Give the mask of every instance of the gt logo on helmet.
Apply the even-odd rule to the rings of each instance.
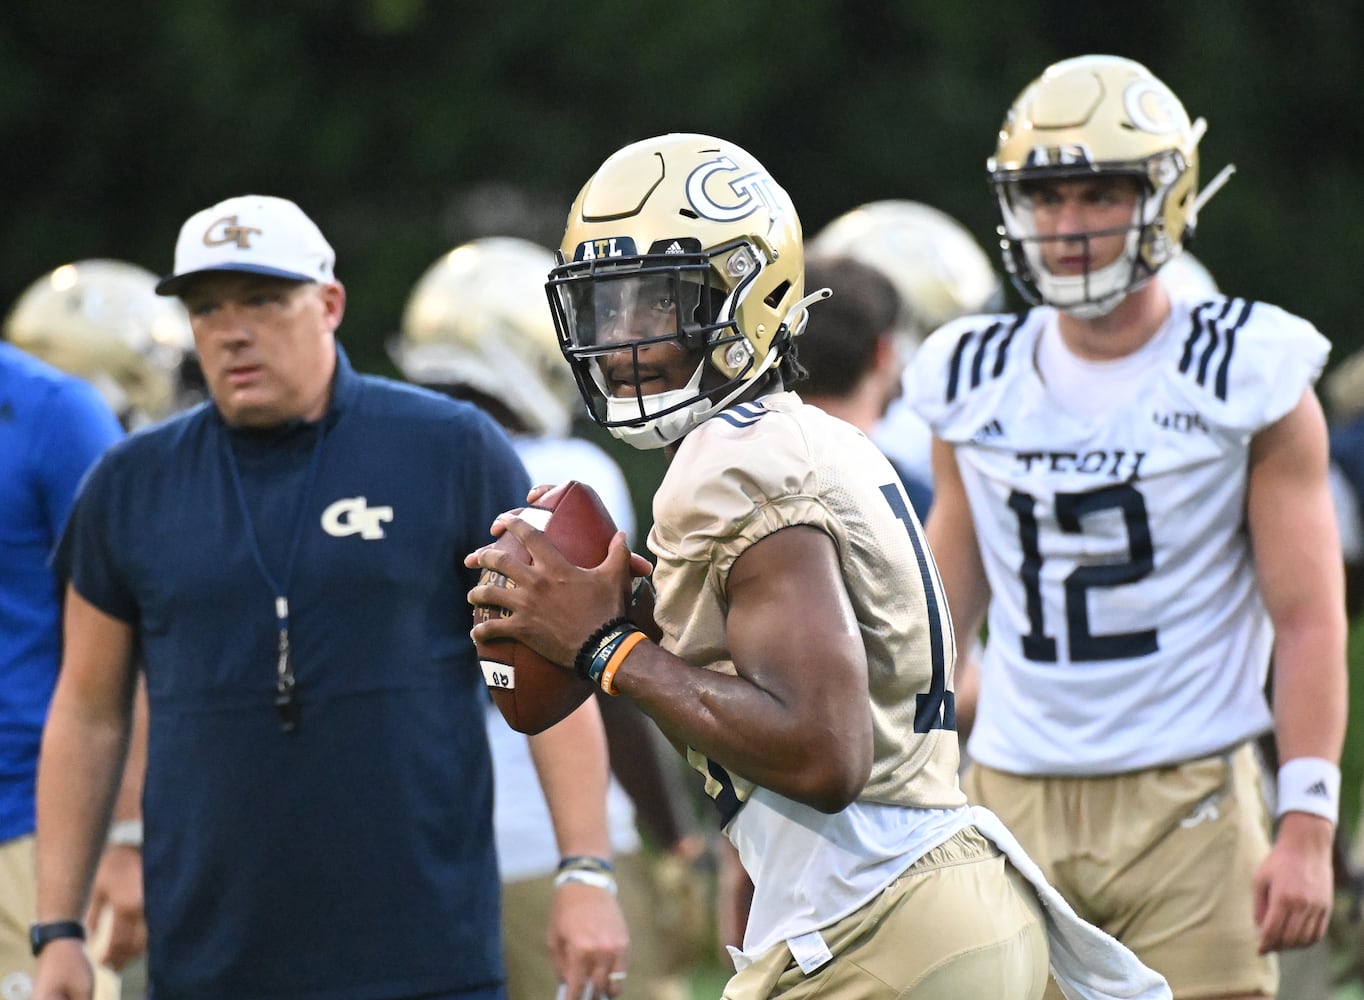
[[[771,190],[772,180],[766,173],[756,170],[724,182],[729,194],[738,199],[731,204],[723,205],[710,196],[709,189],[712,177],[724,171],[736,172],[740,169],[728,156],[719,156],[695,169],[687,179],[686,195],[692,207],[702,218],[717,222],[733,222],[752,214],[761,206],[766,206],[769,216],[780,215],[780,203]]]
[[[1153,78],[1133,82],[1124,93],[1124,108],[1133,125],[1144,132],[1163,134],[1179,131],[1181,127],[1182,110],[1168,90]]]
[[[580,242],[575,249],[573,260],[577,262],[619,257],[634,256],[637,254],[635,241],[629,236],[606,237]]]

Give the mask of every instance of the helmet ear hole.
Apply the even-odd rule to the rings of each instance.
[[[784,280],[773,289],[764,299],[765,304],[772,309],[777,309],[790,290],[792,283],[788,280]]]

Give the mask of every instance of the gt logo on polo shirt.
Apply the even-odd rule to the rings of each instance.
[[[385,538],[385,533],[380,525],[393,520],[393,510],[391,506],[369,507],[364,496],[339,499],[325,509],[321,518],[321,525],[328,534],[338,538],[359,534],[363,540],[373,540]]]

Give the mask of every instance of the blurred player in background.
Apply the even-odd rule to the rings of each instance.
[[[1024,879],[1031,865],[992,816],[968,808],[958,785],[952,689],[953,644],[934,563],[893,468],[863,434],[785,389],[801,372],[790,345],[805,327],[807,306],[828,290],[806,294],[800,224],[789,198],[761,164],[734,143],[704,135],[673,134],[631,143],[608,158],[577,195],[549,285],[560,340],[593,418],[636,448],[666,450],[670,465],[654,497],[649,547],[658,559],[655,615],[628,617],[631,578],[651,568],[617,536],[599,567],[573,568],[544,536],[517,517],[497,522],[528,549],[533,562],[514,565],[493,545],[470,554],[465,564],[504,573],[515,588],[474,587],[473,603],[501,602],[512,614],[474,627],[481,640],[513,637],[647,712],[701,774],[755,887],[744,939],[728,998],[1037,998],[1044,988],[1049,959],[1063,970],[1076,949],[1047,943],[1083,935],[1086,954],[1076,975],[1123,985],[1088,996],[1169,997],[1163,983],[1116,942],[1078,921],[1050,887]]]
[[[876,269],[894,284],[901,302],[896,338],[903,368],[898,391],[870,435],[899,471],[921,520],[926,519],[932,496],[931,430],[906,402],[912,392],[908,363],[924,339],[941,325],[962,315],[996,311],[1004,307],[1004,289],[991,259],[966,227],[943,211],[918,201],[893,199],[867,203],[842,214],[823,228],[808,244],[811,258],[844,255]],[[972,727],[978,671],[974,663],[978,643],[959,648],[956,675],[959,732],[965,737]]]
[[[62,265],[32,283],[21,295],[5,320],[4,339],[57,368],[92,385],[127,430],[145,427],[203,396],[188,317],[180,302],[155,295],[156,275],[136,264],[110,259],[89,259]],[[97,959],[120,972],[121,1000],[137,1000],[145,995],[145,927],[142,908],[140,774],[129,774],[118,805],[87,920],[97,936],[91,947]],[[142,760],[139,731],[129,770],[136,770]]]
[[[617,463],[599,446],[571,434],[573,415],[582,407],[571,370],[560,352],[542,286],[554,260],[551,251],[523,239],[488,236],[456,247],[430,266],[411,290],[391,353],[398,368],[412,382],[476,404],[496,418],[508,432],[534,483],[551,484],[576,479],[594,487],[619,527],[633,540],[635,515],[626,481]],[[668,867],[693,859],[705,843],[696,828],[675,755],[634,705],[602,697],[598,701],[607,731],[613,770],[608,792],[608,814],[619,898],[631,931],[630,979],[622,995],[659,1000],[685,995],[685,981],[666,960],[688,928],[665,917],[686,904],[685,898],[661,898],[651,879],[652,864]],[[542,941],[560,860],[546,804],[534,778],[531,741],[509,727],[489,700],[487,718],[495,781],[494,824],[503,888],[503,934],[510,1000],[546,1000],[554,991],[554,970]],[[655,863],[641,845],[636,821],[649,835],[660,857]],[[629,796],[617,776],[629,782]]]
[[[60,266],[30,286],[18,299],[6,323],[5,338],[55,367],[91,382],[130,431],[157,421],[206,398],[187,315],[181,302],[154,294],[157,278],[152,272],[132,263],[107,259],[90,259]]]
[[[806,283],[811,288],[829,287],[833,295],[812,313],[798,344],[798,357],[808,375],[796,388],[803,400],[852,424],[869,437],[875,433],[892,401],[902,394],[901,380],[906,356],[900,342],[903,336],[901,322],[902,302],[896,288],[882,272],[848,255],[822,258],[811,255],[806,260]],[[886,455],[900,476],[912,507],[921,520],[927,516],[932,487],[890,453]]]
[[[893,283],[902,303],[896,328],[902,367],[908,363],[921,341],[940,325],[959,316],[1003,308],[1003,287],[991,259],[964,225],[933,206],[910,200],[882,200],[861,205],[834,219],[806,243],[810,258],[848,256],[879,271]],[[917,489],[931,499],[931,431],[906,404],[903,391],[891,399],[886,413],[872,431],[872,439],[902,472],[920,484]],[[916,510],[923,518],[928,511],[916,505]]]
[[[62,372],[7,343],[0,343],[0,998],[28,998],[32,992],[36,953],[49,943],[29,933],[37,915],[35,875],[35,782],[41,734],[60,667],[62,589],[48,562],[85,471],[123,434],[113,413],[86,382]],[[117,901],[121,911],[128,895],[140,918],[141,896],[134,848],[120,843],[102,851],[95,890]],[[97,1000],[118,1000],[118,977],[102,966],[95,983]],[[69,931],[83,937],[99,923],[83,913]],[[12,311],[4,329],[10,333],[15,315]],[[120,811],[129,805],[126,797],[119,801]]]
[[[1004,260],[1019,291],[1037,307],[1021,314],[965,317],[926,340],[913,362],[913,403],[933,428],[936,501],[927,525],[961,643],[989,620],[966,791],[1001,817],[1080,913],[1112,932],[1169,979],[1177,997],[1273,997],[1278,985],[1273,951],[1310,945],[1325,932],[1332,902],[1331,859],[1346,708],[1344,621],[1339,548],[1326,481],[1326,432],[1313,387],[1330,345],[1308,322],[1270,305],[1233,297],[1175,297],[1155,277],[1193,235],[1199,209],[1227,174],[1198,191],[1198,144],[1205,128],[1146,67],[1116,56],[1087,56],[1056,63],[1026,88],[1009,110],[988,168],[1001,211]],[[1277,777],[1277,835],[1272,842],[1254,741],[1272,726],[1283,761]],[[1273,713],[1263,694],[1272,651],[1276,665]]]
[[[1353,621],[1364,607],[1364,349],[1344,359],[1323,381],[1323,392],[1330,419],[1331,487],[1339,524],[1346,570],[1346,595],[1349,617]]]

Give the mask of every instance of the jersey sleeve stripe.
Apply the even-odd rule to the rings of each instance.
[[[984,368],[987,352],[990,344],[1002,328],[1003,323],[997,322],[988,327],[980,336],[980,342],[972,362],[971,371],[971,386],[974,390],[982,384],[982,373]]]
[[[967,331],[961,335],[953,351],[949,368],[949,375],[946,393],[946,402],[950,403],[955,401],[958,393],[961,365],[970,340],[974,335],[974,331]]]
[[[955,401],[960,391],[964,364],[973,339],[978,341],[970,361],[969,389],[979,388],[987,378],[998,378],[1004,370],[1010,345],[1026,314],[1017,317],[1002,338],[995,340],[1006,326],[1003,320],[992,323],[982,331],[970,330],[962,334],[953,351],[949,367],[946,402],[950,403]],[[994,346],[994,362],[986,375],[986,367],[992,342]]]
[[[739,811],[743,804],[737,792],[733,779],[722,766],[707,758],[706,764],[708,773],[719,788],[713,792],[713,799],[720,817],[720,825],[722,829],[730,822]]]
[[[925,734],[937,729],[956,730],[954,695],[946,689],[946,662],[943,612],[938,603],[935,575],[932,571],[922,541],[911,517],[901,491],[895,483],[880,486],[881,492],[904,527],[914,550],[924,595],[928,626],[932,680],[929,691],[916,694],[914,733]]]
[[[1228,393],[1230,363],[1235,349],[1237,332],[1248,322],[1254,303],[1241,299],[1227,299],[1215,318],[1205,316],[1217,303],[1213,301],[1202,303],[1192,312],[1190,333],[1185,341],[1178,371],[1187,375],[1194,366],[1195,353],[1206,333],[1207,342],[1199,355],[1193,376],[1197,385],[1209,387],[1209,372],[1213,371],[1212,389],[1218,398],[1225,401]],[[1223,325],[1239,303],[1239,312],[1229,326]],[[1220,349],[1221,355],[1214,371],[1213,362]]]
[[[1227,347],[1217,372],[1215,384],[1215,393],[1219,399],[1226,401],[1228,392],[1229,368],[1235,348],[1236,336],[1249,320],[1253,305],[1251,301],[1243,301],[1241,312],[1234,324],[1226,330]]]
[[[1027,313],[1020,313],[1015,319],[1004,338],[1000,342],[997,348],[995,365],[991,376],[997,378],[1003,373],[1009,351],[1016,334],[1026,318]]]

